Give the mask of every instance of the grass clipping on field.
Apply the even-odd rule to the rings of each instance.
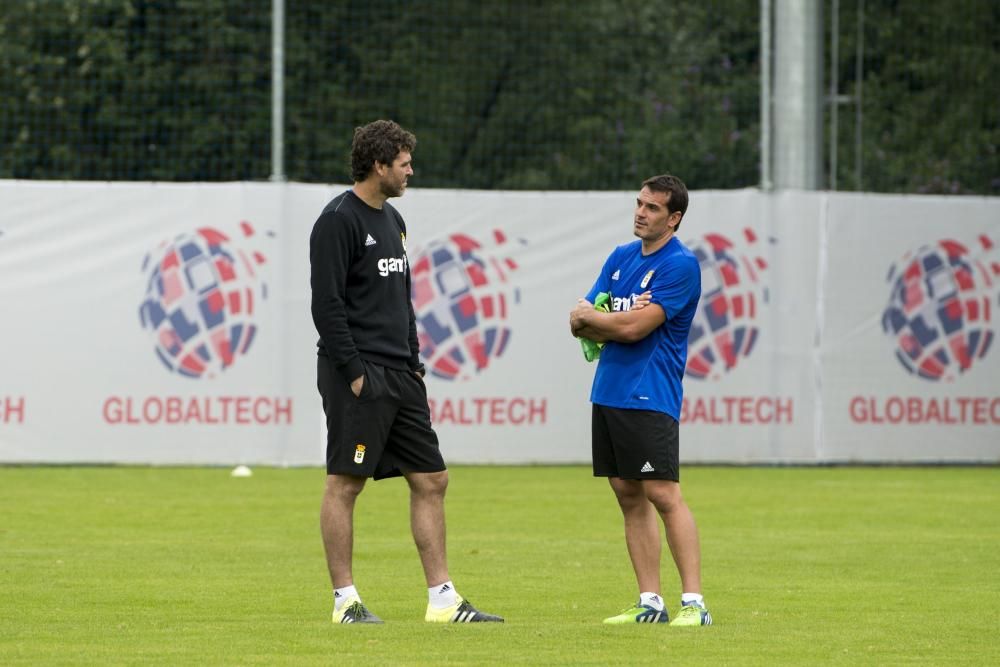
[[[993,468],[687,468],[681,473],[685,495],[701,534],[704,594],[717,624],[709,628],[605,627],[600,620],[633,604],[638,594],[624,543],[621,517],[606,481],[593,478],[587,467],[453,467],[447,502],[450,573],[460,592],[483,610],[507,617],[505,625],[430,625],[422,622],[427,590],[409,531],[406,483],[399,479],[369,483],[358,502],[355,525],[355,581],[367,605],[387,622],[382,627],[334,626],[329,621],[332,599],[317,522],[324,477],[322,470],[255,468],[253,478],[233,479],[224,468],[0,468],[0,663],[318,664],[467,665],[500,664],[601,665],[660,662],[711,664],[999,664],[1000,653],[1000,470]],[[669,551],[663,547],[663,591],[670,613],[676,613],[680,589]]]

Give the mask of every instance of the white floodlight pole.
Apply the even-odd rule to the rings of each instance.
[[[777,188],[815,190],[821,188],[822,160],[822,50],[823,44],[821,3],[801,0],[775,0],[774,95],[774,181]]]
[[[284,0],[272,0],[272,98],[271,129],[271,181],[280,182],[287,180],[284,170],[284,35],[285,11]]]
[[[760,67],[760,169],[760,186],[763,191],[770,191],[773,187],[771,171],[771,60],[772,50],[771,27],[771,0],[761,0],[760,43],[761,52]]]

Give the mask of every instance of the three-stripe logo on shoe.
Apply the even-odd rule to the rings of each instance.
[[[376,244],[376,242],[374,238],[369,234],[368,233],[365,243],[366,246],[371,246]]]
[[[643,468],[639,471],[643,473],[654,472],[654,469],[648,461],[641,467]]]

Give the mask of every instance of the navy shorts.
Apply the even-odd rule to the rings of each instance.
[[[679,430],[677,421],[665,413],[653,411],[615,408],[594,404],[592,410],[592,439],[593,475],[599,477],[616,477],[629,480],[653,479],[679,482]]]
[[[356,397],[350,387],[350,382],[337,371],[328,357],[319,356],[317,378],[327,424],[326,468],[328,474],[342,474],[379,479],[398,476],[411,472],[439,472],[446,469],[440,450],[437,436],[431,425],[426,389],[422,378],[412,371],[391,368],[363,360],[365,378],[360,396]]]

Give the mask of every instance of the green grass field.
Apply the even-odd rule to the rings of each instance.
[[[1000,468],[686,468],[682,482],[701,531],[705,595],[717,625],[705,628],[603,626],[600,619],[630,605],[637,596],[623,541],[620,515],[605,481],[593,479],[587,467],[453,467],[448,502],[450,572],[460,591],[483,609],[508,617],[505,625],[426,625],[422,619],[427,594],[409,531],[405,483],[398,479],[369,484],[358,505],[354,577],[367,604],[387,622],[381,626],[334,626],[329,621],[331,598],[318,529],[318,506],[324,476],[320,469],[256,469],[253,478],[233,479],[225,469],[0,467],[0,664],[307,665],[474,665],[773,664],[1000,664]],[[677,577],[664,549],[664,593],[672,613],[678,606]]]

